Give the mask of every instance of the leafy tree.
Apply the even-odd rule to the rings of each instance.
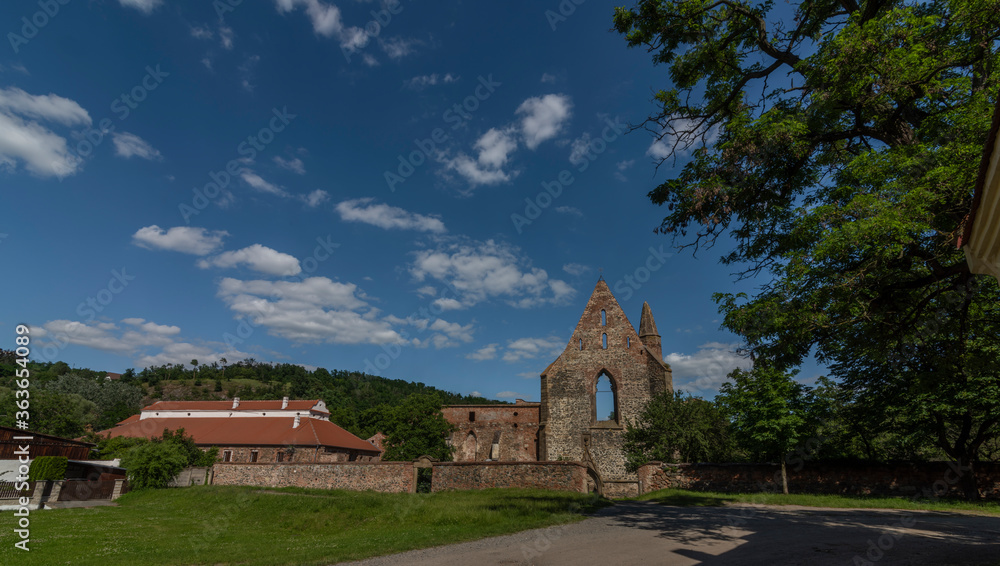
[[[423,455],[445,461],[451,461],[451,448],[447,442],[453,429],[452,425],[446,421],[440,409],[442,404],[439,396],[412,394],[396,407],[384,407],[381,411],[381,422],[379,428],[385,435],[383,460],[392,461],[402,461],[413,460]]]
[[[45,389],[29,388],[30,416],[29,425],[31,431],[74,439],[84,434],[86,426],[96,423],[98,415],[96,404],[78,395],[54,392]],[[22,398],[17,398],[12,390],[0,396],[0,425],[12,427],[16,424],[16,412],[20,410],[16,404]]]
[[[651,399],[635,423],[627,423],[624,435],[623,450],[626,456],[629,470],[633,470],[650,461],[656,460],[664,462],[725,462],[734,460],[735,451],[728,429],[729,424],[724,415],[713,403],[678,390],[672,393],[665,392]]]
[[[962,231],[998,88],[1000,13],[994,1],[804,0],[791,4],[737,0],[640,0],[633,9],[617,8],[613,24],[632,46],[647,46],[655,63],[666,65],[672,86],[655,94],[658,108],[643,125],[673,147],[673,158],[690,158],[680,171],[649,193],[651,201],[669,210],[658,230],[673,234],[682,247],[733,241],[722,261],[740,267],[742,276],[770,276],[756,296],[717,294],[726,327],[742,336],[753,356],[790,369],[813,351],[850,394],[849,401],[887,421],[893,414],[907,416],[911,430],[931,440],[951,458],[970,469],[962,476],[966,497],[979,497],[972,469],[983,445],[1000,434],[1000,293],[994,278],[972,275],[955,239]]]
[[[130,485],[135,489],[156,488],[163,488],[187,465],[188,459],[183,448],[179,444],[172,442],[150,442],[141,444],[130,449],[123,457],[121,463],[122,467],[126,468]]]
[[[750,371],[735,369],[729,377],[733,380],[722,385],[717,400],[732,422],[731,429],[734,439],[752,454],[763,458],[780,460],[783,493],[788,493],[786,454],[816,431],[809,418],[809,398],[806,388],[792,379],[791,375],[770,367],[757,365]]]

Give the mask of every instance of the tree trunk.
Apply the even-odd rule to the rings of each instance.
[[[970,458],[966,463],[967,470],[963,471],[960,482],[965,499],[972,501],[978,501],[980,498],[975,472],[974,463]],[[962,458],[958,462],[959,466],[962,466]]]
[[[786,466],[785,458],[781,458],[781,471],[783,494],[789,494],[788,486]]]

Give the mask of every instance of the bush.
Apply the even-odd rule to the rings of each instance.
[[[130,486],[135,489],[164,488],[187,464],[188,459],[182,447],[173,442],[152,442],[134,447],[128,451],[122,459],[122,466],[126,468]]]
[[[68,457],[54,456],[41,456],[33,460],[29,468],[28,481],[62,480],[65,476],[68,461]]]

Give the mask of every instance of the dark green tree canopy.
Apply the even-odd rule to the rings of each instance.
[[[983,443],[996,435],[1000,416],[1000,350],[1000,296],[995,279],[972,275],[956,242],[971,205],[972,190],[997,97],[1000,11],[995,0],[878,1],[834,0],[753,3],[741,0],[642,0],[633,9],[617,8],[613,24],[632,46],[646,46],[669,73],[670,87],[656,93],[657,110],[642,125],[674,144],[675,158],[690,158],[674,176],[648,193],[652,201],[668,209],[659,231],[674,234],[681,246],[711,245],[724,233],[735,242],[722,258],[744,276],[761,276],[764,285],[756,296],[716,294],[728,328],[744,337],[748,353],[777,367],[795,367],[813,352],[857,401],[873,409],[906,407],[912,425],[926,432],[951,458],[974,462]]]

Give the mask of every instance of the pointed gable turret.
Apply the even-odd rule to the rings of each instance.
[[[650,308],[648,302],[644,302],[642,307],[639,330],[639,338],[649,351],[655,356],[657,360],[662,360],[662,353],[661,338],[658,333],[652,313]]]

